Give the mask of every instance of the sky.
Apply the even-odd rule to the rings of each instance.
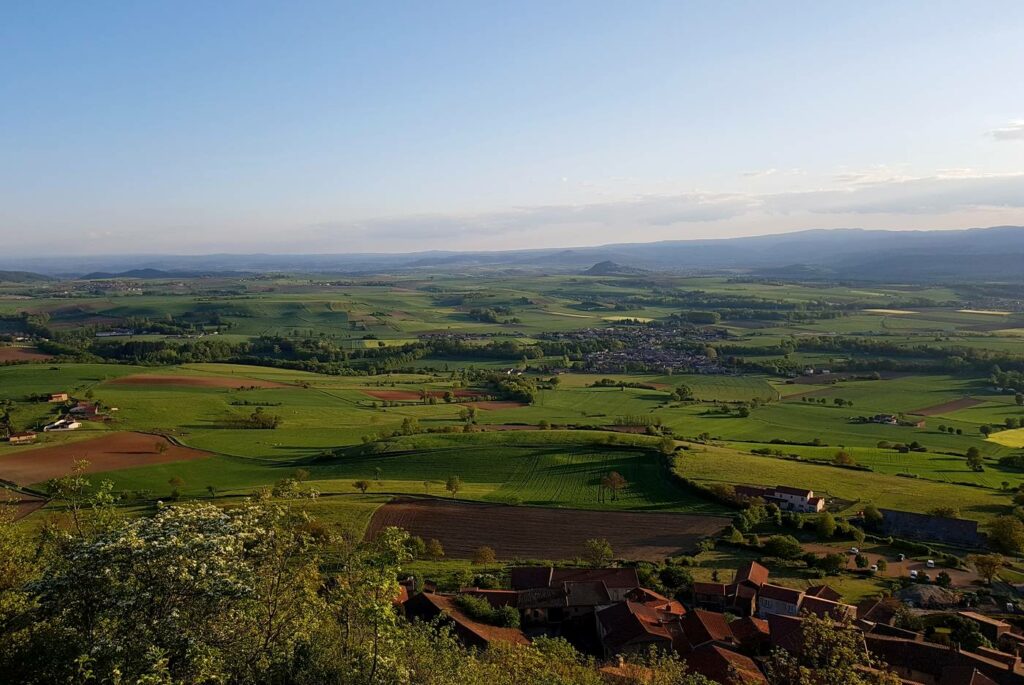
[[[670,1],[368,2],[267,1],[63,2],[4,3],[0,33],[0,251],[8,256],[140,254],[389,252],[529,248],[766,234],[813,228],[947,229],[1024,223],[1024,4],[1018,0],[819,2]]]

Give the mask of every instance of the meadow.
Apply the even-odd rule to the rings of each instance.
[[[997,462],[1024,446],[1021,429],[982,434],[982,428],[1021,421],[1024,411],[1011,394],[994,389],[983,364],[938,368],[933,356],[909,353],[894,360],[876,352],[796,350],[794,345],[807,336],[840,337],[884,343],[890,349],[973,350],[976,354],[1024,355],[1024,317],[991,297],[980,304],[956,287],[779,283],[715,277],[637,278],[483,274],[421,274],[362,280],[283,275],[143,283],[139,295],[95,284],[57,297],[44,286],[4,286],[0,309],[6,332],[20,311],[42,317],[58,337],[143,321],[193,322],[211,341],[233,344],[269,336],[381,356],[437,335],[463,341],[463,353],[415,355],[391,366],[353,362],[327,374],[266,365],[219,362],[157,363],[130,357],[111,363],[61,358],[0,366],[0,393],[14,429],[37,428],[62,410],[31,397],[61,391],[102,404],[109,421],[89,422],[73,433],[40,434],[37,445],[0,445],[0,459],[118,431],[160,434],[211,456],[106,472],[134,512],[172,494],[230,502],[300,474],[322,497],[301,505],[351,532],[364,529],[376,508],[396,495],[451,499],[444,482],[454,474],[463,482],[455,500],[608,511],[722,514],[723,506],[673,481],[658,450],[660,437],[611,431],[669,432],[679,446],[678,473],[701,483],[792,485],[818,489],[852,512],[865,502],[920,512],[955,501],[965,516],[985,520],[1010,509],[1010,490],[1024,483],[1024,474]],[[697,351],[721,344],[729,357],[714,374],[661,369],[596,373],[580,368],[581,352],[501,356],[475,353],[497,343],[524,350],[562,333],[630,326],[677,326],[685,309],[718,311],[712,325],[694,328],[696,344],[680,332],[679,346]],[[510,374],[514,369],[538,385],[530,403],[422,400],[420,393],[495,392],[492,387],[465,388],[486,371]],[[167,334],[109,337],[111,343],[191,345]],[[275,430],[251,430],[239,425],[258,408],[281,419]],[[879,380],[845,380],[844,364],[870,369],[878,362]],[[613,470],[629,483],[613,500],[599,483]],[[840,469],[829,464],[841,449],[863,470]],[[982,470],[969,469],[964,455],[974,447],[984,456]],[[877,414],[895,414],[905,426],[865,420]],[[804,367],[835,370],[833,375],[801,376]],[[885,444],[921,444],[924,450],[901,452]],[[684,402],[671,394],[684,384],[692,394]],[[748,308],[764,307],[764,319]],[[367,480],[366,494],[353,486]],[[604,378],[624,387],[604,387]]]

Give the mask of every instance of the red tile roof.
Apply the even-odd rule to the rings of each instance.
[[[686,610],[680,602],[668,598],[654,591],[647,588],[637,588],[627,594],[627,599],[644,605],[650,608],[675,614],[681,616],[685,614]]]
[[[673,646],[681,635],[677,617],[671,616],[631,601],[625,601],[598,611],[597,618],[602,628],[604,646],[613,654],[620,653],[633,646],[640,646],[655,643],[661,643],[668,647]]]
[[[865,635],[866,643],[870,652],[895,668],[912,670],[933,676],[940,685],[978,685],[993,682],[1002,685],[1024,682],[1024,672],[1019,667],[1011,670],[1004,664],[981,655],[931,643],[908,640],[869,633]]]
[[[768,621],[754,617],[747,617],[738,619],[729,623],[730,630],[739,642],[744,645],[756,645],[757,643],[768,639],[770,633]]]
[[[631,568],[605,568],[599,569],[536,567],[517,567],[510,570],[510,583],[512,588],[518,590],[561,586],[567,582],[603,582],[608,589],[631,589],[640,586],[636,570]]]
[[[899,599],[891,598],[873,599],[864,600],[857,605],[857,618],[863,620],[887,625],[891,623],[897,610],[902,604]]]
[[[766,567],[755,561],[750,561],[737,569],[734,582],[738,583],[743,582],[750,582],[758,586],[762,585],[768,581],[769,575],[769,571]]]
[[[797,653],[802,645],[802,619],[798,617],[775,614],[770,614],[767,619],[769,627],[770,641],[773,648],[781,648],[792,653]]]
[[[807,497],[811,497],[814,491],[804,488],[799,488],[787,486],[776,486],[773,490],[786,494]]]
[[[768,682],[757,666],[750,658],[716,644],[707,644],[686,655],[684,659],[691,670],[712,680],[719,683],[728,683],[736,685],[760,685]]]
[[[834,601],[839,601],[843,598],[840,593],[826,584],[827,585],[818,585],[809,587],[805,592],[806,595],[818,597]]]
[[[724,614],[699,609],[695,609],[683,618],[683,628],[687,641],[691,647],[696,647],[702,644],[713,641],[726,642],[734,642],[735,638]]]
[[[813,596],[805,596],[802,601],[799,608],[801,613],[810,613],[822,618],[828,617],[837,620],[841,620],[848,615],[852,619],[856,613],[856,607]]]
[[[761,586],[760,592],[760,596],[765,598],[788,603],[798,605],[803,595],[801,591],[786,587],[766,583]]]
[[[496,607],[509,606],[516,607],[519,594],[516,590],[483,589],[479,588],[464,588],[459,591],[460,593],[479,597],[488,601],[492,607]]]
[[[977,612],[969,611],[962,611],[958,612],[960,616],[974,621],[980,623],[1007,630],[1011,628],[1010,624],[1003,621]]]
[[[494,626],[477,621],[461,611],[452,597],[433,593],[419,593],[405,602],[406,612],[411,616],[444,614],[453,621],[457,633],[464,638],[468,637],[469,641],[482,645],[497,641],[519,644],[529,644],[529,641],[520,629]]]

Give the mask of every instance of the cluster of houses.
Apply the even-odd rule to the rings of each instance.
[[[862,423],[872,423],[886,425],[913,427],[922,429],[926,427],[927,423],[926,419],[901,419],[899,416],[891,414],[878,414],[868,417],[855,417],[854,421]]]
[[[996,647],[969,652],[925,641],[923,636],[894,626],[900,601],[892,598],[865,601],[856,607],[842,602],[839,593],[825,584],[799,590],[770,583],[768,568],[752,561],[737,570],[732,583],[694,583],[690,607],[642,586],[634,569],[527,567],[511,569],[509,589],[465,588],[454,594],[439,593],[430,588],[410,596],[407,585],[397,603],[410,620],[432,621],[442,616],[465,645],[483,649],[496,642],[527,644],[533,636],[561,636],[583,651],[612,663],[603,670],[609,682],[617,682],[614,657],[646,654],[652,649],[678,655],[692,671],[713,681],[733,685],[767,684],[761,663],[776,648],[798,653],[802,646],[802,622],[810,615],[836,622],[862,637],[865,649],[887,663],[906,685],[1024,685],[1024,633],[1007,623],[975,612],[961,612],[961,616],[978,624],[980,630]],[[482,599],[493,609],[512,607],[520,614],[520,627],[501,627],[470,616],[460,605],[460,594]]]
[[[42,432],[65,432],[80,429],[83,421],[98,421],[107,420],[107,416],[101,412],[96,404],[85,401],[78,401],[73,405],[67,408],[59,418],[43,426]],[[8,443],[14,445],[21,445],[34,443],[38,437],[37,432],[29,430],[25,431],[13,432],[8,436]],[[67,404],[71,399],[67,392],[57,392],[45,396],[48,403],[55,404]],[[115,407],[110,411],[116,411]]]
[[[578,345],[581,352],[583,370],[596,373],[615,373],[645,371],[664,373],[675,373],[684,372],[710,374],[720,374],[729,372],[717,360],[701,353],[679,349],[680,340],[691,342],[703,342],[721,339],[724,335],[719,331],[689,327],[625,326],[610,326],[605,328],[589,328],[567,332],[552,332],[541,335],[543,339]]]
[[[100,413],[99,408],[93,403],[85,401],[77,401],[74,405],[68,408],[63,416],[43,427],[43,432],[55,432],[76,430],[81,427],[83,421],[90,421],[103,420],[107,417]],[[55,393],[50,395],[48,401],[52,403],[67,403],[70,399],[67,393]]]
[[[801,513],[815,513],[823,511],[826,507],[825,497],[815,496],[813,490],[786,486],[764,487],[741,485],[737,485],[734,489],[736,497],[747,500],[762,499],[766,503],[776,504],[783,511]]]

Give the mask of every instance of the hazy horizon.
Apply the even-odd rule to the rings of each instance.
[[[60,255],[338,254],[531,249],[747,236],[832,228],[927,230],[1024,224],[1024,93],[1007,77],[1024,62],[1024,5],[996,2],[869,4],[848,7],[746,2],[716,5],[651,2],[627,9],[610,3],[566,2],[491,9],[465,3],[388,5],[240,3],[128,6],[105,4],[11,7],[0,32],[9,53],[0,116],[0,236],[8,258]]]

